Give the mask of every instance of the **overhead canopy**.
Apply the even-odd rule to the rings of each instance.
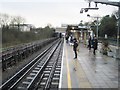
[[[72,25],[68,25],[66,31],[76,30],[79,31],[84,30],[88,30],[88,27],[84,26]]]

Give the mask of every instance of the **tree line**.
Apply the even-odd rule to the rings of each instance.
[[[117,30],[118,28],[117,23],[118,21],[115,15],[117,15],[117,12],[115,12],[111,15],[107,15],[101,18],[101,21],[100,19],[99,24],[98,29],[99,27],[98,31],[99,29],[98,33],[99,37],[105,37],[105,33],[108,37],[108,38],[112,38],[116,39],[117,37]],[[94,27],[92,28],[95,33],[96,33],[96,27]],[[96,22],[96,20],[93,22],[92,23],[94,26]]]
[[[5,13],[0,13],[0,27],[6,27],[10,25],[11,24],[19,24],[17,25],[25,23],[26,20],[24,20],[26,19],[20,16],[11,16]]]
[[[0,14],[0,32],[2,32],[2,47],[5,47],[3,48],[7,47],[20,44],[27,43],[34,41],[43,39],[53,37],[55,30],[56,29],[49,27],[51,26],[47,26],[43,28],[31,28],[29,32],[24,32],[20,30],[19,29],[20,24],[21,24],[25,23],[25,19],[23,17],[19,16],[10,16],[7,14]],[[18,28],[13,28],[15,27],[10,28],[10,24],[14,24],[18,25]]]
[[[99,35],[98,39],[101,41],[103,41],[105,38],[105,34],[107,37],[107,42],[108,40],[110,44],[116,45],[117,44],[117,40],[118,26],[118,13],[119,12],[115,11],[110,15],[106,15],[102,17],[96,16],[94,16],[96,17],[91,19],[93,20],[88,22],[82,23],[84,21],[82,21],[78,24],[81,26],[89,26],[93,32],[95,36],[97,33],[97,31],[96,33],[97,29],[97,22],[98,24],[98,37]],[[99,17],[98,22],[96,18]],[[120,42],[120,37],[119,40]],[[92,17],[94,17],[93,15]]]

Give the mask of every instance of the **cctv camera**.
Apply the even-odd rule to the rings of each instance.
[[[88,9],[85,8],[85,10],[84,8],[85,12],[88,12]]]
[[[83,10],[81,8],[80,13],[83,13]]]

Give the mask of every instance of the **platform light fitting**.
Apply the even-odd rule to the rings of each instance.
[[[91,3],[89,1],[89,7],[91,7]]]
[[[88,9],[87,8],[83,9],[86,11],[84,12],[88,12]]]
[[[91,17],[89,16],[91,15],[87,14],[88,17]]]
[[[97,7],[97,3],[95,3],[95,7]]]
[[[81,8],[80,13],[83,13],[83,9],[82,10]]]
[[[83,13],[83,11],[86,12],[88,12],[88,10],[98,10],[100,8],[95,7],[97,8],[81,8],[80,13]]]

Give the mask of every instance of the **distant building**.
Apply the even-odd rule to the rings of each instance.
[[[31,24],[18,24],[20,25],[16,24],[11,24],[10,23],[9,28],[14,28],[18,29],[23,32],[28,32],[33,28],[34,28],[36,27]]]
[[[71,25],[68,25],[66,31],[66,35],[70,36],[71,35],[76,38],[79,42],[83,42],[86,46],[87,42],[88,36],[93,34],[93,32],[89,26],[81,26],[73,24],[69,24]]]
[[[67,28],[68,27],[56,27],[55,30],[55,32],[61,33],[65,33]]]
[[[69,25],[67,24],[61,24],[61,27],[67,27]]]

